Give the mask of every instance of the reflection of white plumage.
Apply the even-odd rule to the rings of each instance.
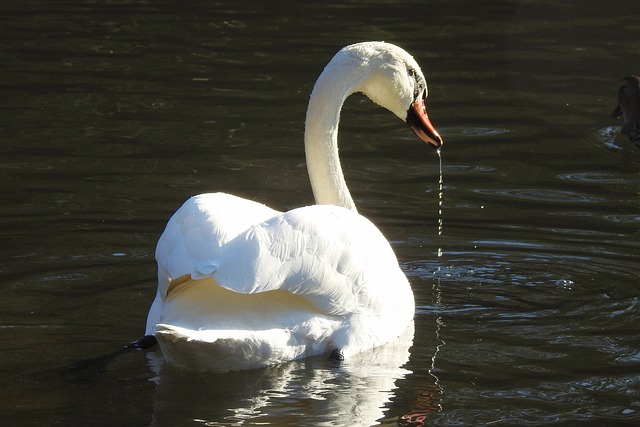
[[[155,336],[166,358],[175,365],[197,369],[224,371],[256,368],[314,355],[350,356],[394,340],[411,324],[414,311],[413,294],[388,242],[372,223],[357,213],[343,177],[338,156],[337,130],[342,103],[350,93],[361,92],[408,123],[421,139],[439,148],[443,142],[427,117],[424,102],[427,92],[425,80],[415,60],[403,50],[388,43],[369,42],[348,46],[337,53],[316,82],[307,111],[305,146],[310,179],[317,204],[281,213],[257,203],[222,193],[198,195],[188,200],[172,217],[158,243],[156,254],[158,265],[158,291],[148,316],[146,334]]]
[[[176,369],[165,363],[156,351],[147,353],[149,364],[155,374],[153,380],[156,384],[153,407],[153,425],[178,425],[183,420],[200,419],[213,425],[236,425],[261,423],[265,425],[289,425],[294,422],[298,425],[330,425],[355,427],[394,424],[390,419],[388,423],[381,422],[381,417],[395,414],[390,408],[400,381],[412,373],[403,367],[409,360],[409,351],[414,333],[413,322],[399,338],[388,344],[355,355],[342,363],[338,370],[333,363],[320,358],[300,360],[267,369],[210,375]]]

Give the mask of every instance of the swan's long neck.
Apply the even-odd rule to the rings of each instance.
[[[341,206],[355,211],[356,208],[345,181],[340,163],[338,151],[338,130],[341,108],[346,98],[357,89],[357,73],[353,72],[354,64],[345,68],[346,64],[340,61],[332,61],[318,78],[311,95],[307,112],[305,128],[305,151],[308,172],[316,203]]]

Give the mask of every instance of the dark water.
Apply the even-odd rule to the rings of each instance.
[[[0,209],[0,423],[4,425],[307,425],[636,425],[640,418],[640,151],[617,133],[620,124],[610,117],[620,77],[640,72],[640,9],[636,1],[527,1],[303,2],[41,1],[4,2],[0,7],[0,168],[2,201]],[[122,345],[143,333],[146,314],[155,292],[154,246],[170,214],[191,194],[222,190],[284,209],[312,203],[302,148],[304,112],[313,81],[336,50],[351,42],[379,39],[400,44],[415,56],[428,77],[430,116],[445,138],[442,160],[443,188],[439,191],[439,158],[391,115],[358,96],[349,100],[341,124],[341,152],[348,181],[361,212],[375,221],[391,241],[412,284],[417,302],[414,339],[399,343],[393,358],[375,353],[337,367],[324,360],[311,359],[265,370],[218,375],[187,374],[163,365],[159,353],[118,352]]]

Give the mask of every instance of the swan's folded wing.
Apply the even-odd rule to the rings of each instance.
[[[190,273],[203,265],[209,264],[220,256],[222,246],[250,227],[278,214],[278,212],[264,205],[224,193],[211,193],[195,196],[186,201],[174,214],[168,223],[156,247],[156,259],[158,264],[159,282],[164,287],[168,286],[169,281]],[[159,289],[162,295],[166,294],[166,289]]]
[[[193,273],[194,278],[212,275],[219,285],[236,292],[249,293],[283,290],[303,296],[323,312],[333,315],[343,315],[365,309],[376,310],[385,303],[384,299],[393,288],[388,281],[407,281],[397,265],[396,258],[387,241],[373,224],[353,211],[333,206],[314,205],[289,211],[252,227],[228,243],[219,259]]]

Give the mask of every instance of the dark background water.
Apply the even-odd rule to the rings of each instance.
[[[640,72],[640,8],[636,1],[389,1],[307,2],[48,1],[36,0],[0,4],[0,169],[2,201],[0,205],[0,420],[3,425],[370,425],[376,421],[385,425],[635,425],[640,419],[640,151],[617,133],[620,124],[610,117],[621,77]],[[116,352],[143,332],[146,314],[155,292],[154,246],[169,216],[189,195],[224,190],[283,210],[313,202],[306,174],[302,142],[304,115],[311,86],[327,61],[342,46],[365,39],[396,42],[414,55],[428,78],[430,117],[446,139],[442,155],[443,190],[439,190],[439,158],[390,114],[357,95],[349,99],[341,122],[341,153],[347,179],[360,211],[384,230],[414,288],[417,306],[413,343],[405,358],[389,366],[370,360],[336,367],[321,359],[298,362],[271,369],[223,375],[191,375],[162,365],[159,353]]]

